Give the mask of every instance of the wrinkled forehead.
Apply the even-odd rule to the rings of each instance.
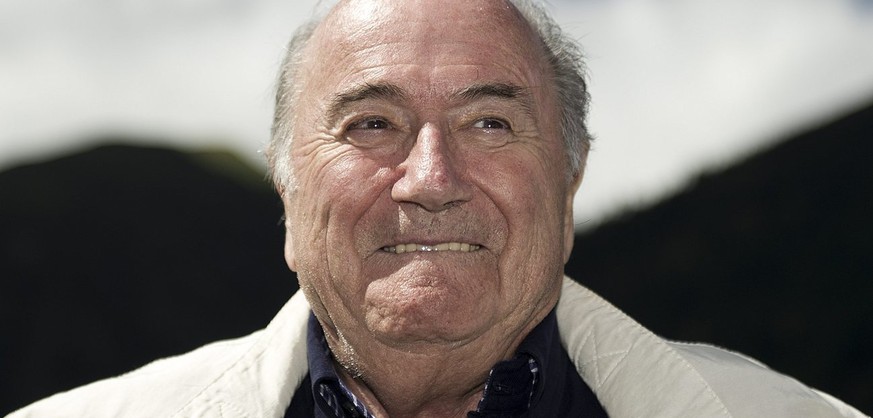
[[[349,0],[339,3],[316,28],[305,52],[303,94],[319,96],[349,84],[391,81],[419,97],[434,97],[468,87],[475,83],[499,83],[515,85],[534,91],[544,84],[544,74],[550,71],[539,39],[515,7],[507,1],[494,0]]]
[[[506,0],[343,0],[332,7],[323,21],[328,27],[338,24],[364,29],[386,24],[404,26],[405,24],[416,25],[424,24],[435,29],[459,29],[451,32],[467,32],[460,27],[471,22],[486,31],[498,29],[506,33],[513,30],[527,27],[527,23],[512,3]]]

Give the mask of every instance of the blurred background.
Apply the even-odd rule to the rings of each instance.
[[[586,51],[592,97],[590,126],[597,139],[576,205],[577,244],[567,271],[658,333],[674,339],[707,341],[743,351],[869,412],[873,411],[873,284],[871,198],[873,119],[873,0],[666,1],[554,0],[546,5]],[[0,315],[0,414],[51,393],[131,369],[156,357],[182,352],[211,340],[242,335],[262,327],[297,287],[282,258],[281,206],[264,179],[261,151],[268,137],[275,75],[289,34],[317,7],[315,1],[171,0],[0,0]]]

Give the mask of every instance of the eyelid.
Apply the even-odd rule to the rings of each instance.
[[[503,118],[499,117],[492,116],[490,117],[486,117],[480,118],[474,121],[471,126],[478,129],[502,129],[511,130],[512,126],[510,122]],[[505,126],[498,128],[488,128],[484,126],[478,126],[485,123],[487,121],[492,121],[500,123]]]
[[[393,124],[386,117],[380,116],[362,116],[364,117],[355,118],[350,121],[346,126],[345,130],[355,130],[362,129],[360,130],[373,129],[389,129],[393,127]],[[377,122],[375,121],[381,122],[388,126],[384,128],[369,128],[363,125],[370,122]]]

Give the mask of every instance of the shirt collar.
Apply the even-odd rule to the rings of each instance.
[[[555,310],[553,309],[529,334],[518,347],[517,351],[519,355],[523,354],[531,357],[538,367],[537,376],[537,382],[534,386],[531,396],[531,405],[541,401],[544,387],[551,381],[556,368],[562,367],[559,360],[562,353]]]
[[[307,337],[308,360],[312,394],[316,406],[315,417],[342,418],[374,418],[363,403],[359,401],[340,379],[333,365],[332,356],[323,331],[314,314],[310,314]]]
[[[558,343],[558,330],[555,312],[553,309],[541,323],[536,326],[520,344],[514,358],[499,362],[492,368],[483,395],[476,412],[471,412],[470,416],[491,416],[496,413],[519,413],[538,403],[543,402],[544,388],[552,372],[549,368],[562,367],[553,360],[556,352],[560,355],[561,349]],[[334,368],[331,352],[326,342],[323,330],[314,315],[310,314],[307,337],[308,359],[312,388],[312,395],[318,410],[332,418],[361,417],[374,417],[342,382]]]
[[[553,310],[534,328],[520,344],[516,351],[516,355],[512,359],[499,362],[493,367],[486,382],[485,389],[476,411],[470,414],[471,417],[516,416],[523,414],[540,402],[550,374],[550,368],[555,367],[552,360],[553,346],[556,342],[557,328],[556,316]]]

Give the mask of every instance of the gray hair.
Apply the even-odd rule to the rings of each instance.
[[[573,39],[566,35],[542,6],[530,0],[509,0],[540,39],[550,67],[561,113],[561,133],[568,158],[568,181],[572,181],[582,173],[592,137],[588,131],[586,121],[590,97],[587,89],[585,68],[581,49]],[[265,152],[271,177],[281,193],[292,192],[297,186],[290,157],[293,117],[296,101],[300,93],[300,69],[303,59],[303,52],[318,25],[324,18],[324,14],[320,14],[304,25],[298,28],[287,45],[286,54],[281,66],[278,80],[270,142]]]

